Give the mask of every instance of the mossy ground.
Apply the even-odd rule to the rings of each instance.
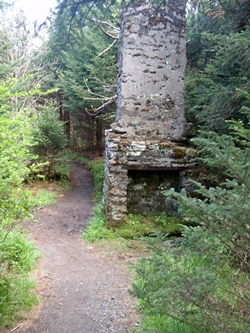
[[[178,236],[181,232],[181,220],[177,217],[167,217],[163,214],[153,215],[149,214],[145,215],[140,215],[128,214],[125,224],[114,230],[118,236],[127,239],[134,239],[146,236],[149,236],[157,232],[160,233],[167,234],[170,236]]]

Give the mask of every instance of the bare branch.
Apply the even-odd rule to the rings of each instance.
[[[100,106],[100,107],[90,110],[94,113],[89,112],[91,111],[87,109],[86,108],[86,112],[91,116],[94,116],[101,112],[104,108],[110,104],[112,104],[117,99],[117,95],[113,95],[115,96],[110,97],[108,101]]]
[[[106,35],[111,38],[117,40],[119,35],[119,31],[120,29],[110,23],[105,21],[101,21],[94,18],[92,20],[97,23],[98,28]],[[107,31],[101,26],[104,25],[105,25],[112,29],[115,34],[116,35],[113,35]]]
[[[107,51],[113,47],[113,46],[117,41],[117,39],[115,39],[108,47],[99,54],[98,53],[98,57],[102,56],[103,54],[107,52]]]
[[[84,82],[88,91],[90,94],[99,97],[95,100],[106,100],[110,98],[108,96],[108,98],[105,96],[92,92],[92,91],[87,84],[86,80],[84,77]]]
[[[98,82],[109,87],[111,92],[112,91],[113,91],[116,90],[117,84],[118,75],[115,81],[115,83],[111,84],[107,84],[107,83],[99,79],[95,74],[96,73],[93,73],[94,77],[96,80]],[[113,87],[113,90],[112,89]]]
[[[114,98],[116,95],[112,97],[102,98],[95,98],[87,97],[83,97],[83,100],[96,101],[108,101],[111,99],[109,98]]]
[[[109,22],[105,21],[102,21],[95,18],[91,19],[95,22],[98,22],[96,23],[106,25],[111,28],[118,34],[120,30],[119,28]]]

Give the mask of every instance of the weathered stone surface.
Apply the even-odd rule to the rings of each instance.
[[[121,49],[120,66],[120,76],[118,92],[117,121],[121,121],[129,137],[139,136],[157,138],[164,138],[177,141],[185,135],[187,125],[184,118],[184,99],[183,94],[184,88],[184,77],[186,61],[185,18],[185,1],[175,1],[175,8],[169,2],[163,7],[155,6],[149,1],[142,1],[140,6],[136,8],[124,8],[122,12],[122,25],[120,41]]]

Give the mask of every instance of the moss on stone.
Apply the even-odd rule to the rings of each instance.
[[[174,146],[173,151],[172,157],[180,159],[180,158],[183,159],[185,157],[187,149],[182,147],[175,147]]]

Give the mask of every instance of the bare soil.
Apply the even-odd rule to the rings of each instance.
[[[109,244],[102,246],[86,244],[80,238],[81,232],[86,229],[87,223],[91,217],[94,204],[92,179],[90,173],[80,165],[72,162],[71,169],[71,174],[73,185],[72,190],[58,198],[57,203],[53,206],[48,206],[38,211],[33,221],[28,222],[27,227],[33,240],[41,252],[38,268],[34,274],[38,285],[36,292],[39,298],[39,305],[33,310],[18,324],[7,332],[28,333],[74,333],[105,333],[110,332],[127,333],[137,326],[140,319],[136,309],[135,301],[130,294],[128,290],[131,284],[132,274],[127,267],[128,261],[134,261],[138,255],[137,251],[123,252],[122,248],[116,250]]]

